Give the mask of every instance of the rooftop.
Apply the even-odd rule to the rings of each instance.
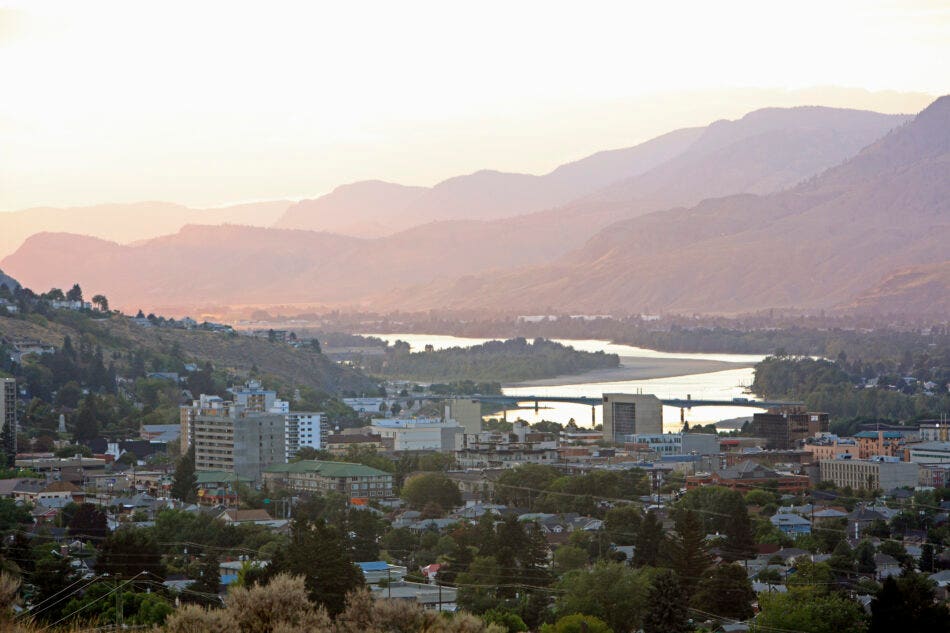
[[[390,473],[361,464],[342,462],[315,460],[303,460],[298,462],[283,464],[276,464],[266,468],[264,472],[273,473],[298,473],[315,472],[323,476],[335,478],[344,477],[375,477],[391,475]]]

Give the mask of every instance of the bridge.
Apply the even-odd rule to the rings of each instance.
[[[603,398],[560,396],[539,396],[531,395],[515,396],[495,395],[459,396],[458,397],[515,408],[522,403],[534,403],[534,408],[538,409],[540,403],[546,402],[555,403],[567,403],[591,406],[598,406],[603,404]],[[659,399],[663,405],[684,409],[689,409],[696,407],[717,406],[763,408],[774,408],[804,406],[802,402],[789,401],[755,400],[744,398],[738,398],[727,400],[700,399],[686,398]]]

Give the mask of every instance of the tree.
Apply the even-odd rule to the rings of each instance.
[[[108,536],[109,532],[107,518],[106,514],[99,508],[90,503],[84,503],[79,505],[68,524],[68,531],[70,535],[75,538],[86,538],[98,541]]]
[[[101,542],[96,563],[96,571],[127,579],[134,577],[143,572],[150,574],[153,580],[157,577],[164,578],[164,566],[162,562],[162,552],[150,530],[130,527],[125,527],[119,529]]]
[[[170,491],[172,497],[184,502],[194,502],[197,496],[197,479],[195,463],[195,448],[193,444],[186,453],[177,462]]]
[[[712,564],[712,559],[706,547],[702,521],[696,512],[688,510],[677,513],[676,522],[676,533],[669,543],[670,561],[672,569],[676,572],[685,593],[691,595],[696,586],[705,576]]]
[[[563,545],[554,552],[553,557],[554,569],[559,573],[564,573],[576,569],[580,569],[584,567],[588,564],[588,553],[584,550],[574,545]]]
[[[5,534],[20,527],[22,525],[32,523],[32,517],[29,510],[25,506],[17,504],[14,499],[2,498],[0,501],[0,534]]]
[[[420,510],[430,503],[435,503],[444,511],[460,506],[463,500],[457,484],[442,473],[424,473],[411,478],[404,485],[401,492],[401,496],[413,509]]]
[[[709,576],[700,582],[691,602],[696,609],[722,617],[743,620],[753,616],[752,603],[756,600],[756,595],[744,568],[735,563],[716,566]]]
[[[92,297],[92,303],[97,306],[98,309],[103,312],[109,312],[109,304],[108,300],[106,296],[102,294],[97,294]]]
[[[633,564],[638,567],[645,566],[656,566],[658,561],[662,542],[664,538],[663,528],[655,512],[651,511],[645,515],[638,532],[635,546]]]
[[[515,468],[506,470],[499,477],[494,490],[495,498],[501,503],[518,507],[533,508],[533,503],[539,496],[559,475],[558,471],[549,466],[533,464],[526,464]]]
[[[74,436],[75,443],[78,443],[96,438],[99,434],[99,419],[100,415],[98,397],[93,393],[89,393],[83,400],[75,417]]]
[[[686,595],[683,591],[675,572],[671,570],[663,570],[656,575],[648,596],[648,605],[643,624],[643,633],[685,633],[692,629],[688,621]]]
[[[851,548],[845,540],[841,540],[835,547],[830,558],[826,561],[835,574],[846,576],[850,576],[854,574],[855,570],[855,564],[854,553]]]
[[[612,543],[622,546],[635,545],[642,518],[640,511],[632,505],[623,505],[607,510],[604,521],[604,529]]]
[[[639,629],[647,608],[647,597],[650,585],[650,570],[634,569],[624,564],[612,562],[600,562],[590,569],[572,571],[564,575],[556,585],[559,594],[554,611],[559,617],[579,613],[593,615],[605,621],[616,633],[626,633]]]
[[[756,630],[769,631],[795,631],[805,633],[864,633],[866,629],[865,615],[861,605],[838,593],[822,594],[795,590],[785,594],[765,592],[759,595],[760,612],[756,619]]]
[[[212,549],[203,554],[199,567],[197,579],[188,587],[190,593],[181,596],[189,602],[196,602],[200,604],[216,604],[220,602],[217,596],[220,590],[221,581],[220,574],[220,561],[218,556]]]
[[[854,554],[856,561],[857,572],[863,574],[873,574],[876,570],[876,565],[874,558],[876,551],[873,544],[867,540],[862,540],[855,549]]]
[[[935,570],[935,554],[933,544],[927,543],[921,547],[921,555],[919,565],[920,571],[924,573],[933,573]]]
[[[34,605],[42,605],[41,610],[35,611],[33,617],[50,622],[56,622],[63,614],[63,609],[71,596],[71,592],[64,590],[74,583],[77,578],[75,571],[66,557],[48,555],[36,562],[34,572],[30,579],[36,590],[32,600]]]
[[[2,462],[2,466],[13,467],[15,464],[17,448],[16,445],[16,432],[14,424],[4,423],[0,436],[0,449]]]
[[[79,284],[77,283],[72,286],[72,287],[66,294],[66,300],[71,301],[83,301],[83,292]]]
[[[945,604],[935,604],[935,595],[933,583],[923,575],[909,571],[897,579],[889,577],[884,580],[881,589],[871,604],[871,618],[869,633],[880,633],[903,630],[910,631],[950,631],[950,611]]]
[[[303,576],[310,600],[319,606],[323,606],[332,615],[339,613],[343,610],[347,593],[363,585],[363,575],[348,557],[346,545],[342,535],[322,521],[298,521],[294,523],[289,542],[278,550],[267,569],[267,577],[272,578],[281,573]]]
[[[523,619],[515,613],[504,609],[490,609],[481,616],[486,624],[494,624],[501,627],[508,633],[520,633],[529,630]]]
[[[605,621],[595,616],[578,613],[562,617],[553,624],[546,624],[541,627],[540,632],[543,633],[614,633]]]

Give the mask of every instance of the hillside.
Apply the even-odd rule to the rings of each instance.
[[[6,286],[7,289],[11,291],[14,290],[20,286],[19,282],[11,276],[4,274],[2,270],[0,270],[0,286]]]
[[[857,312],[870,312],[892,314],[922,314],[945,315],[950,313],[950,260],[936,263],[918,266],[897,271],[862,293],[852,302],[845,307]]]
[[[144,202],[124,204],[106,204],[83,207],[62,208],[44,207],[0,214],[0,256],[5,256],[16,250],[28,237],[41,232],[62,232],[77,233],[123,243],[152,238],[179,230],[183,226],[190,223],[251,225],[262,226],[270,225],[291,203],[286,200],[245,204],[211,209],[196,209],[165,202]]]
[[[950,97],[940,98],[907,125],[895,130],[848,161],[788,191],[764,196],[747,194],[707,200],[696,206],[660,212],[613,224],[591,239],[588,244],[553,264],[502,276],[471,276],[452,285],[406,293],[402,307],[444,306],[454,308],[474,308],[476,304],[504,305],[512,310],[536,310],[552,305],[571,310],[630,312],[652,310],[712,312],[736,312],[770,307],[827,308],[845,306],[886,276],[904,268],[947,261],[945,245],[950,237]]]
[[[190,360],[200,363],[210,361],[216,368],[244,377],[255,364],[262,374],[276,376],[284,383],[311,387],[332,394],[344,391],[374,390],[376,383],[354,370],[339,366],[320,354],[305,348],[296,349],[286,345],[252,337],[204,331],[166,328],[144,328],[119,315],[108,318],[91,318],[78,313],[55,311],[51,320],[34,314],[27,319],[0,316],[0,341],[34,340],[60,348],[67,335],[74,341],[91,336],[97,345],[101,345],[107,359],[114,351],[124,357],[139,349],[162,355],[177,347]]]
[[[716,123],[692,134],[692,143],[677,156],[639,176],[641,190],[633,181],[557,208],[493,221],[461,220],[430,222],[379,239],[358,238],[312,231],[240,227],[186,226],[177,233],[129,245],[67,234],[40,234],[29,238],[17,252],[3,260],[2,266],[31,286],[43,289],[67,284],[76,278],[110,297],[114,305],[130,311],[142,308],[178,314],[225,305],[296,305],[302,308],[365,305],[371,298],[381,310],[399,306],[427,309],[448,304],[496,310],[510,306],[494,280],[505,280],[510,271],[554,261],[563,267],[565,254],[580,247],[607,224],[666,208],[676,201],[703,197],[703,191],[719,192],[724,181],[737,190],[782,190],[834,164],[849,150],[874,141],[902,118],[865,112],[822,108],[797,108],[754,113],[738,121]],[[603,166],[604,178],[614,178],[632,158],[625,149],[561,168],[557,177],[565,182],[590,182],[599,164]],[[376,183],[359,187],[367,204],[417,195],[392,185]],[[523,295],[531,308],[551,305],[550,294],[532,295],[530,290]],[[462,296],[480,284],[486,285],[487,302]],[[604,239],[619,239],[626,229],[617,224]],[[666,298],[655,297],[647,305],[666,305]],[[685,245],[691,227],[678,228]],[[600,240],[594,240],[592,257],[598,258]],[[393,291],[417,285],[425,290]],[[666,220],[648,220],[663,229]],[[70,253],[68,266],[62,261],[62,253]],[[356,221],[347,211],[338,217]],[[449,188],[463,187],[457,178]],[[628,305],[625,298],[611,305]],[[649,243],[645,252],[661,242]]]
[[[563,165],[543,176],[483,170],[471,174],[450,178],[431,187],[412,187],[378,181],[365,181],[342,186],[320,198],[302,201],[290,207],[274,225],[278,228],[299,229],[334,232],[357,237],[378,237],[390,235],[415,225],[444,220],[488,220],[529,213],[566,203],[616,181],[643,173],[685,151],[699,134],[699,129],[681,129],[629,148],[601,152],[572,163]]]

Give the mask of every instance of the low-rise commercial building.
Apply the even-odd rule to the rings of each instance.
[[[393,440],[393,451],[421,451],[432,450],[446,452],[456,451],[462,448],[464,428],[455,420],[443,420],[436,418],[412,418],[394,419],[373,419],[371,426],[372,433],[378,435],[382,438]]]
[[[946,463],[950,462],[950,441],[932,441],[907,446],[909,450],[909,458],[911,462],[922,463]]]
[[[819,475],[821,481],[828,481],[841,488],[848,487],[857,490],[891,490],[897,488],[915,488],[918,484],[919,476],[917,463],[899,461],[895,458],[888,459],[860,460],[848,459],[824,460],[819,463]]]
[[[745,491],[767,487],[772,487],[779,492],[793,494],[803,492],[808,489],[810,482],[808,476],[785,473],[781,473],[751,461],[738,463],[735,467],[686,477],[686,488],[690,489],[710,485],[721,486],[736,490]]]
[[[295,463],[271,465],[264,470],[263,477],[265,483],[287,488],[294,491],[318,494],[337,493],[352,498],[387,498],[393,496],[392,474],[360,464],[311,460],[303,460]]]
[[[876,430],[878,431],[862,431],[854,435],[858,445],[858,459],[868,459],[879,456],[903,458],[905,443],[904,434],[895,431]]]
[[[664,434],[638,434],[627,436],[625,440],[625,446],[637,450],[652,452],[658,456],[695,454],[700,455],[713,455],[719,453],[719,435],[707,433],[666,433]]]

